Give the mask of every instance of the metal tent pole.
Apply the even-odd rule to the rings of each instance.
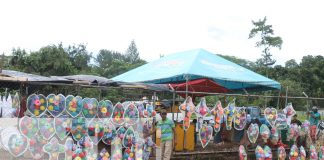
[[[186,93],[186,99],[188,96],[188,79],[189,79],[188,75],[185,76],[186,82],[186,90],[185,95]],[[185,151],[186,149],[185,150],[186,143],[186,136],[187,138],[186,134],[186,130],[184,130],[184,134],[183,147]],[[190,119],[189,120],[190,122]]]
[[[175,90],[172,86],[172,85],[169,84],[170,89],[171,88],[173,94],[173,98],[172,102],[173,100],[171,108],[172,117],[173,122],[174,120],[174,115],[173,106],[175,106],[175,98],[176,94]]]
[[[173,121],[174,119],[174,115],[173,108],[175,105],[175,94],[176,94],[174,90],[173,92],[173,103],[171,107],[172,119]]]
[[[186,76],[184,77],[186,81],[186,87],[185,94],[185,98],[189,97],[188,96],[188,86],[189,88],[188,84],[189,76],[188,75],[184,75]]]

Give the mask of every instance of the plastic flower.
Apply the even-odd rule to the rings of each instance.
[[[38,106],[41,104],[40,100],[38,99],[37,98],[34,102],[35,105]]]

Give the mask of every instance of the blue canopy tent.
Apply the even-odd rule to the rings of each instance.
[[[248,91],[252,90],[254,91],[277,90],[281,88],[280,83],[263,76],[214,54],[203,49],[196,49],[177,53],[166,56],[139,67],[113,78],[114,81],[133,82],[151,83],[158,84],[170,84],[187,83],[193,80],[202,79],[209,79],[221,86],[227,89],[227,92],[236,92],[245,90]],[[185,90],[188,91],[188,86]]]
[[[195,50],[185,51],[169,55],[139,67],[113,78],[114,81],[150,83],[159,84],[170,84],[170,86],[175,87],[175,91],[185,91],[185,96],[183,92],[177,92],[183,97],[187,97],[189,90],[199,94],[199,96],[204,96],[207,92],[218,93],[239,92],[252,90],[256,90],[260,91],[265,90],[273,90],[280,89],[281,85],[277,82],[254,72],[227,60],[217,55],[202,49],[197,49]],[[186,138],[185,136],[183,146],[186,146]],[[173,92],[173,99],[175,99],[175,92]],[[214,90],[209,90],[212,86]],[[174,118],[172,113],[172,120]],[[194,94],[193,97],[198,95]],[[172,108],[171,111],[173,113]]]

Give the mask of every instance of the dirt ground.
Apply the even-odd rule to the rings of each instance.
[[[209,143],[206,147],[207,148],[201,148],[203,147],[197,145],[195,149],[195,151],[191,151],[175,152],[174,153],[172,157],[172,160],[225,160],[223,159],[230,160],[236,160],[240,157],[238,157],[239,144],[235,143],[231,143],[227,142],[227,143],[221,145],[217,145],[213,143]],[[248,155],[248,159],[255,159],[255,147],[252,147],[247,150]],[[273,159],[277,159],[277,152],[278,151],[274,150],[272,151],[273,155]],[[288,156],[289,151],[290,150],[286,150]]]

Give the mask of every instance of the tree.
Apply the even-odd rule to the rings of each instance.
[[[139,57],[139,53],[134,40],[132,40],[131,43],[128,48],[125,54],[126,60],[126,62],[128,62],[132,64],[136,63],[140,58]]]
[[[101,50],[100,50],[98,55],[97,56],[95,60],[97,64],[100,68],[106,68],[112,65],[113,60],[118,60],[123,61],[125,60],[125,56],[120,53],[119,52],[110,50],[103,49]]]
[[[243,59],[238,58],[234,56],[221,55],[219,54],[218,56],[224,57],[223,58],[235,63],[241,66],[249,69],[253,69],[254,68],[256,64],[253,62]]]
[[[109,68],[113,65],[113,61],[116,60],[121,61],[125,63],[124,61],[125,57],[120,53],[115,51],[103,49],[99,51],[99,53],[95,59],[96,63],[95,72],[97,72],[100,76],[109,77],[110,77],[110,71],[106,69]]]
[[[302,92],[306,91],[305,90],[301,84],[295,81],[288,79],[284,80],[281,80],[279,81],[282,86],[282,93],[284,96],[287,88],[288,86],[288,96],[294,96],[301,97],[303,96]],[[306,101],[302,99],[288,99],[288,103],[291,102],[297,110],[306,110]],[[280,108],[285,108],[284,103],[282,103]],[[283,98],[282,100],[284,100]]]
[[[62,76],[71,74],[75,73],[75,69],[71,62],[70,61],[68,53],[63,48],[62,44],[57,45],[59,46],[54,45],[50,45],[45,47],[42,47],[39,51],[33,52],[27,57],[27,62],[24,70],[30,73],[35,73],[46,76],[54,76],[52,75]]]
[[[324,57],[319,55],[320,56],[313,56],[309,55],[303,57],[301,62],[300,65],[300,78],[303,83],[305,88],[307,88],[307,92],[310,92],[309,96],[323,97],[324,95],[324,91],[323,93],[324,87],[323,89],[324,83],[324,72],[323,68],[324,64]]]
[[[266,25],[266,21],[267,19],[265,16],[263,20],[256,21],[258,22],[252,21],[254,28],[250,31],[249,38],[249,39],[253,38],[257,35],[260,35],[261,40],[257,42],[256,43],[256,47],[258,47],[262,48],[262,53],[263,58],[261,60],[262,64],[266,66],[267,67],[272,65],[275,64],[276,60],[272,59],[272,53],[271,55],[270,50],[273,46],[274,47],[281,49],[282,44],[283,42],[280,36],[273,36],[274,34],[274,32],[272,28],[272,25]]]
[[[26,65],[27,56],[28,56],[26,51],[24,49],[16,48],[18,49],[13,48],[12,52],[12,56],[9,62],[9,63],[14,69],[23,70]]]
[[[135,62],[131,63],[128,62],[129,58],[128,60],[129,56],[128,55],[124,55],[118,52],[109,50],[103,50],[105,49],[101,50],[100,50],[98,56],[97,54],[96,61],[97,65],[96,72],[100,74],[99,75],[110,78],[116,76],[134,68],[135,68],[146,63],[146,62],[138,58]]]
[[[284,76],[288,74],[288,70],[284,67],[281,66],[281,65],[277,65],[272,68],[268,70],[268,74],[269,78],[270,78],[278,80],[282,80],[287,78],[288,77]]]
[[[295,68],[298,67],[298,63],[293,59],[289,60],[285,62],[285,67],[291,69],[291,68]]]
[[[83,44],[80,44],[76,46],[74,44],[73,46],[69,45],[67,49],[64,50],[68,53],[69,59],[73,66],[79,71],[85,71],[90,69],[90,68],[89,64],[92,57],[92,53],[89,53],[86,48],[87,46]]]

